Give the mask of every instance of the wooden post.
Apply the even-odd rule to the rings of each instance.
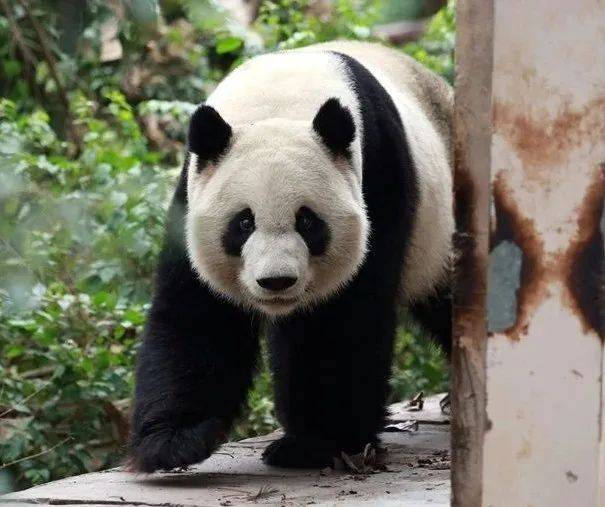
[[[456,246],[459,251],[457,286],[453,304],[454,308],[452,368],[452,413],[456,415],[452,420],[452,504],[457,507],[480,506],[482,493],[482,451],[486,417],[485,413],[486,335],[485,314],[486,300],[487,264],[489,241],[489,180],[490,160],[492,48],[493,8],[491,0],[459,0],[457,5],[456,76],[454,131],[455,169],[455,205],[457,228]]]
[[[603,330],[601,313],[605,300],[598,299],[603,290],[603,204],[605,193],[605,2],[601,0],[459,0],[458,23],[455,137],[456,141],[456,180],[460,246],[462,254],[454,311],[453,394],[453,504],[463,506],[605,506],[605,445],[603,441]]]

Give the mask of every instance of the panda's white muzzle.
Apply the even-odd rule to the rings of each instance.
[[[281,307],[295,304],[297,299],[303,295],[309,278],[308,267],[308,250],[302,238],[295,231],[285,231],[267,232],[257,229],[250,237],[242,249],[243,269],[240,275],[243,284],[253,303],[258,305],[264,310],[270,309],[274,304]],[[276,313],[285,313],[278,310]],[[271,310],[267,313],[275,313]]]

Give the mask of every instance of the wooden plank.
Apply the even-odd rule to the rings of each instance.
[[[486,356],[486,328],[485,324],[487,261],[489,236],[489,182],[491,126],[491,93],[493,0],[458,0],[457,5],[456,75],[454,129],[455,175],[454,181],[457,231],[456,245],[460,255],[457,267],[457,279],[453,308],[452,391],[452,473],[453,505],[461,507],[480,507],[482,497],[482,453],[486,416],[485,410]]]
[[[0,505],[115,505],[127,507],[138,505],[159,507],[186,506],[236,506],[253,504],[278,505],[355,505],[448,506],[450,497],[449,474],[449,426],[440,421],[436,424],[421,423],[417,432],[383,433],[382,440],[387,452],[382,459],[387,469],[369,474],[354,474],[349,471],[325,471],[280,469],[265,467],[260,458],[263,449],[272,441],[279,437],[279,432],[222,446],[218,453],[202,464],[180,473],[159,473],[148,475],[137,475],[118,469],[72,477],[1,497]],[[443,395],[427,398],[427,406],[434,407]]]
[[[599,497],[598,506],[605,506],[605,414],[605,392],[603,386],[603,382],[605,382],[605,349],[602,353],[602,366],[601,381],[602,385],[601,390],[601,405],[600,420],[601,424],[600,435],[600,446],[599,453],[600,457],[599,466]],[[605,239],[605,212],[603,216],[601,231],[602,230],[604,241]],[[603,319],[605,312],[601,314]],[[604,325],[602,321],[602,326]]]

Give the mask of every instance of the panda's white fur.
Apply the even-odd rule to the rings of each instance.
[[[190,256],[200,275],[219,293],[240,303],[258,308],[270,315],[286,313],[293,307],[307,305],[330,294],[352,277],[363,259],[368,228],[358,183],[348,167],[334,168],[330,157],[314,137],[308,122],[285,119],[269,119],[242,126],[235,123],[233,145],[221,161],[218,170],[207,168],[199,175],[191,165],[188,177],[188,200],[187,233]],[[302,238],[294,231],[294,214],[303,205],[310,206],[331,225],[332,239],[325,255],[311,259]],[[247,206],[254,210],[256,229],[244,246],[241,258],[225,255],[221,240],[228,218]],[[273,276],[293,276],[299,279],[295,285],[277,297],[258,286],[256,279]],[[271,299],[268,304],[261,301]]]
[[[242,65],[222,81],[207,101],[234,130],[229,148],[217,166],[196,171],[197,158],[191,153],[187,184],[188,208],[186,224],[188,248],[192,263],[202,278],[221,295],[244,305],[254,307],[269,315],[280,315],[329,297],[352,278],[363,261],[370,229],[362,195],[362,125],[358,100],[348,81],[343,63],[332,51],[348,54],[365,66],[388,92],[401,117],[417,174],[419,195],[415,221],[402,279],[403,295],[408,302],[425,299],[443,279],[449,267],[453,227],[452,180],[448,147],[449,139],[419,99],[416,80],[423,78],[415,64],[400,54],[377,45],[337,42],[305,49],[259,56]],[[356,131],[349,160],[332,158],[311,127],[312,121],[319,108],[331,97],[335,97],[352,113]],[[328,224],[332,235],[327,254],[312,259],[303,241],[294,230],[294,214],[303,204],[312,207]],[[246,207],[254,209],[256,229],[245,245],[240,258],[226,255],[220,242],[227,218]],[[267,276],[291,276],[298,279],[295,285],[276,297],[260,287],[255,280]]]

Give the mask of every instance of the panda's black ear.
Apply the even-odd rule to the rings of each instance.
[[[230,126],[220,115],[215,109],[207,105],[200,105],[193,114],[190,121],[188,136],[188,149],[197,155],[199,161],[204,162],[212,161],[214,162],[222,155],[229,145],[230,140],[232,136],[232,130]],[[198,167],[202,167],[201,163]]]
[[[348,108],[344,107],[337,98],[330,98],[321,106],[313,121],[313,129],[317,132],[328,149],[336,156],[350,156],[349,148],[355,136],[355,127],[353,118]]]

